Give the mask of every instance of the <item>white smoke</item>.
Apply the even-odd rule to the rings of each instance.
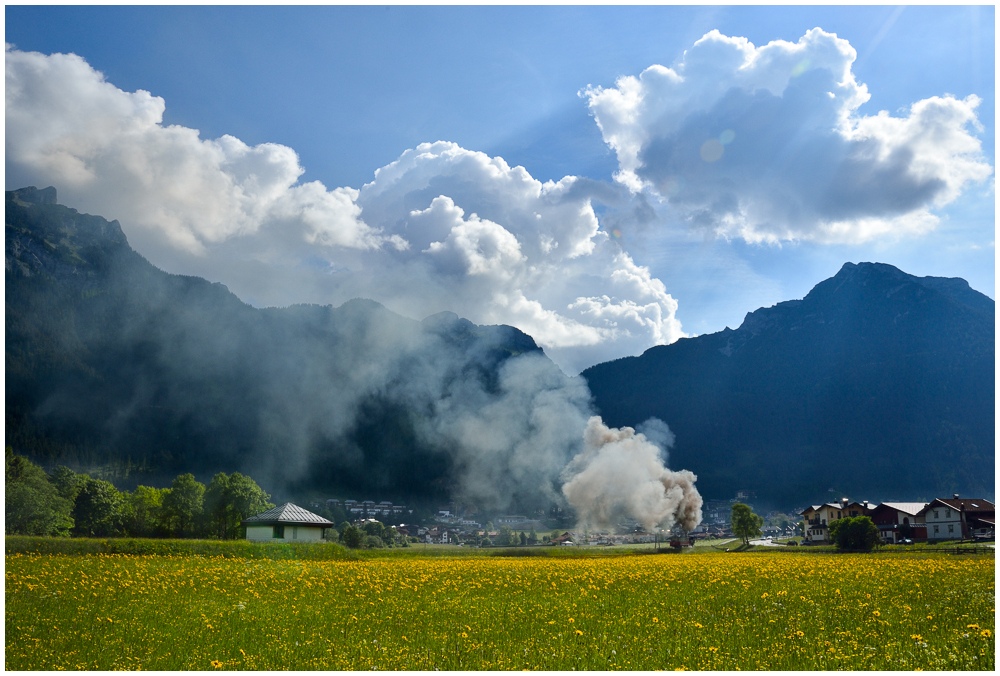
[[[576,512],[580,527],[606,528],[624,517],[634,519],[649,531],[657,527],[670,528],[677,525],[688,532],[701,524],[703,500],[694,485],[697,478],[690,470],[672,471],[665,466],[661,457],[661,449],[642,434],[629,427],[617,429],[606,426],[599,416],[589,418],[584,434],[584,450],[565,468],[562,492]],[[654,428],[662,432],[666,425],[657,420]]]
[[[645,436],[647,440],[657,446],[660,451],[660,456],[664,466],[669,466],[669,450],[673,447],[675,440],[675,436],[666,423],[658,418],[652,417],[637,425],[635,429],[637,433]]]

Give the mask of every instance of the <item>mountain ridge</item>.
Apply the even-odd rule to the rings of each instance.
[[[765,501],[803,504],[829,498],[830,487],[868,499],[922,497],[971,491],[992,494],[993,448],[994,301],[970,288],[964,280],[915,277],[882,263],[846,263],[835,276],[816,285],[803,299],[786,301],[748,313],[740,327],[653,347],[640,355],[598,365],[582,372],[608,425],[634,426],[654,416],[669,424],[677,440],[670,459],[697,472],[706,494],[729,498],[739,490],[756,491]],[[812,472],[805,469],[814,457],[825,470]],[[784,482],[796,487],[784,489],[770,486]],[[703,456],[714,460],[706,472]]]
[[[835,276],[818,283],[805,297],[748,312],[739,327],[649,348],[643,354],[594,365],[575,379],[560,372],[529,335],[509,326],[479,326],[448,311],[411,321],[368,299],[354,299],[341,305],[252,308],[219,283],[160,271],[130,247],[119,224],[57,204],[55,188],[8,191],[6,229],[6,427],[8,444],[38,460],[80,465],[108,462],[169,476],[182,472],[244,471],[287,490],[321,489],[330,494],[376,494],[404,501],[462,499],[497,506],[558,501],[558,474],[580,446],[579,432],[595,407],[610,427],[636,426],[655,416],[668,424],[675,437],[670,466],[694,470],[706,498],[728,498],[744,488],[757,492],[762,503],[784,507],[854,494],[865,499],[918,499],[961,492],[994,494],[994,302],[957,278],[915,277],[883,263],[845,263]]]

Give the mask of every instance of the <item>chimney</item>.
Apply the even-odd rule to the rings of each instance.
[[[959,499],[959,495],[958,493],[954,493],[952,498],[956,500]]]

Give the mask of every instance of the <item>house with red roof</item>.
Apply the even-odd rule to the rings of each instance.
[[[956,494],[951,499],[937,498],[922,509],[918,515],[924,518],[927,529],[927,538],[929,542],[948,540],[971,539],[976,536],[993,536],[995,525],[995,506],[991,501],[978,498],[961,498]]]

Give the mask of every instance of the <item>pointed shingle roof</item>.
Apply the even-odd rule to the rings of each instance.
[[[275,525],[279,524],[320,526],[325,528],[335,526],[332,522],[292,503],[288,502],[264,512],[248,518],[242,522],[242,525]]]

